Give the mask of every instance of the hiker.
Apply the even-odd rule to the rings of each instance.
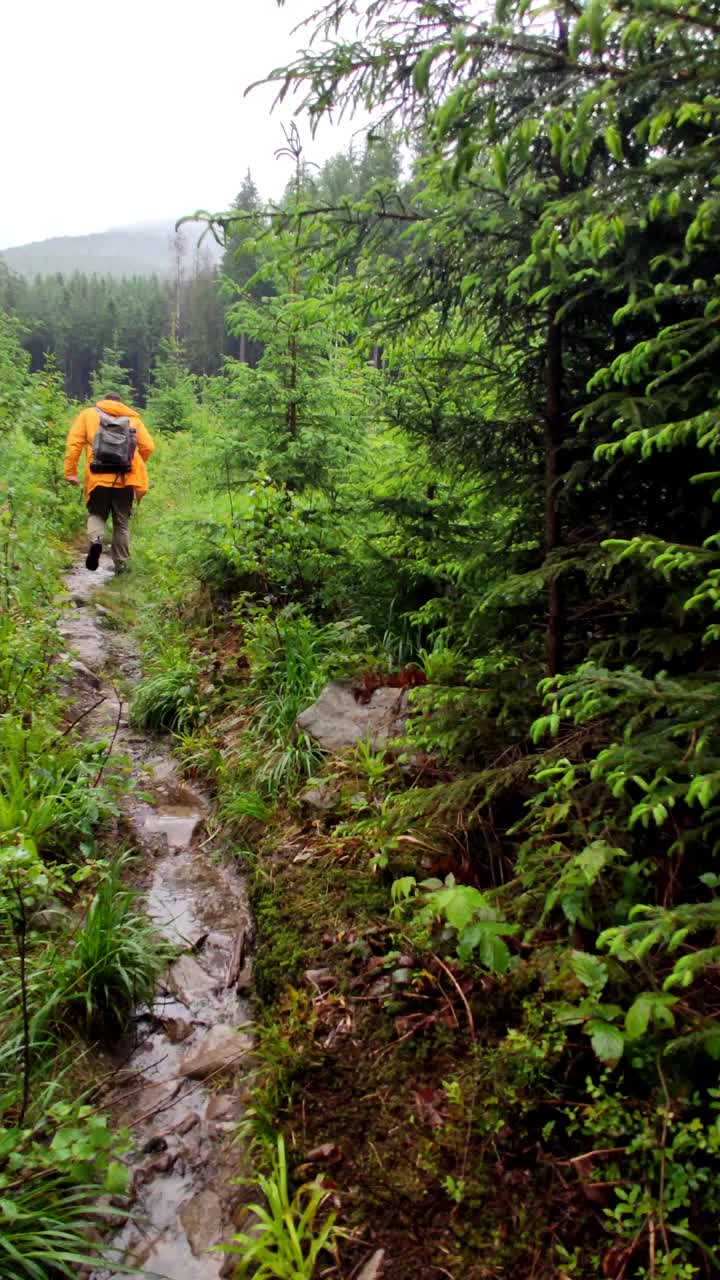
[[[117,575],[127,570],[129,559],[129,521],[134,499],[140,501],[149,488],[145,463],[154,450],[154,442],[139,416],[114,393],[107,393],[94,407],[85,409],[75,418],[67,437],[64,476],[68,483],[78,485],[77,465],[81,454],[86,449],[84,489],[88,513],[87,528],[89,547],[85,563],[89,570],[96,570],[100,559],[107,518],[112,514],[112,533],[111,554]]]

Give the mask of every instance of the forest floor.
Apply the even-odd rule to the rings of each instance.
[[[126,713],[141,661],[129,619],[138,587],[78,568],[66,580],[75,607],[63,628],[67,644],[77,653],[85,735],[115,735],[114,752],[131,772],[123,829],[116,836],[143,853],[137,876],[150,917],[183,954],[162,982],[153,1009],[138,1010],[128,1035],[112,1049],[105,1065],[115,1074],[103,1101],[116,1125],[130,1127],[135,1143],[133,1163],[134,1217],[113,1242],[137,1263],[172,1280],[210,1280],[233,1273],[238,1260],[207,1251],[248,1224],[247,1205],[253,1194],[236,1180],[249,1174],[249,1156],[237,1133],[249,1104],[255,1129],[269,1151],[278,1131],[284,1133],[293,1183],[321,1179],[345,1235],[336,1240],[335,1260],[317,1273],[349,1280],[392,1275],[395,1280],[472,1280],[508,1274],[502,1256],[524,1257],[528,1275],[542,1275],[543,1191],[533,1188],[527,1152],[492,1156],[504,1108],[502,1097],[494,1097],[486,1119],[487,1150],[478,1152],[476,1098],[484,1070],[481,1046],[495,1043],[493,981],[488,977],[481,1011],[440,956],[421,957],[388,916],[389,885],[369,867],[365,844],[333,834],[332,821],[284,808],[241,840],[211,817],[210,779],[182,779],[166,738],[134,729]],[[249,1023],[251,1006],[226,985],[228,966],[239,935],[252,933],[241,870],[247,872],[256,934],[253,1007],[257,1053],[251,1070],[244,1040],[229,1042],[244,1062],[238,1072],[212,1035]],[[185,1063],[211,1050],[205,1080],[187,1079]],[[219,635],[212,636],[213,652],[223,651]],[[247,965],[240,986],[250,986]]]

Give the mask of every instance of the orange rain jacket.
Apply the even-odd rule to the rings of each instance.
[[[112,416],[129,418],[131,427],[135,428],[137,435],[137,447],[130,472],[120,475],[91,472],[89,465],[92,441],[99,425],[99,416],[95,407],[83,409],[75,419],[67,436],[64,472],[66,478],[76,477],[80,454],[86,449],[84,475],[85,501],[96,486],[115,487],[133,486],[138,500],[147,492],[149,485],[145,463],[154,450],[154,442],[143,422],[134,410],[117,400],[102,400],[97,401],[97,407]]]

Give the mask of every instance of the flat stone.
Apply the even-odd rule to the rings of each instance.
[[[229,1068],[239,1066],[242,1059],[252,1048],[251,1037],[220,1023],[211,1030],[182,1060],[179,1069],[182,1076],[193,1079],[202,1079]]]
[[[180,1081],[173,1080],[147,1084],[139,1095],[141,1107],[143,1112],[158,1108],[171,1101],[179,1091],[181,1085]]]
[[[324,751],[339,752],[364,740],[369,742],[371,749],[378,750],[386,746],[392,740],[403,736],[408,712],[407,691],[384,687],[376,689],[367,705],[356,702],[351,681],[332,681],[324,688],[316,702],[298,716],[296,722],[298,729],[310,735]]]
[[[184,955],[170,966],[167,980],[170,990],[180,999],[187,1002],[194,996],[203,996],[211,993],[215,985],[215,981],[198,963],[191,955]]]

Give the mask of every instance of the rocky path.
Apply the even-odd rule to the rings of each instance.
[[[111,574],[101,566],[95,574],[80,566],[66,576],[70,605],[59,627],[73,656],[75,689],[85,715],[81,723],[87,738],[114,737],[113,752],[131,761],[132,787],[123,804],[124,814],[144,863],[145,908],[164,935],[178,947],[178,956],[159,985],[153,1007],[137,1009],[130,1033],[108,1053],[111,1082],[102,1102],[117,1126],[129,1126],[134,1144],[130,1159],[134,1203],[131,1216],[113,1242],[127,1263],[172,1280],[211,1280],[232,1274],[237,1261],[211,1247],[230,1238],[248,1193],[232,1182],[247,1172],[245,1156],[235,1136],[244,1079],[250,1070],[249,1007],[242,994],[251,983],[246,941],[250,935],[250,916],[242,879],[231,869],[214,860],[205,824],[209,808],[203,795],[180,782],[175,764],[164,741],[133,730],[127,719],[124,688],[138,676],[140,662],[130,638],[110,628],[107,612],[93,602],[93,593]],[[119,1271],[94,1272],[92,1280],[108,1280]]]

